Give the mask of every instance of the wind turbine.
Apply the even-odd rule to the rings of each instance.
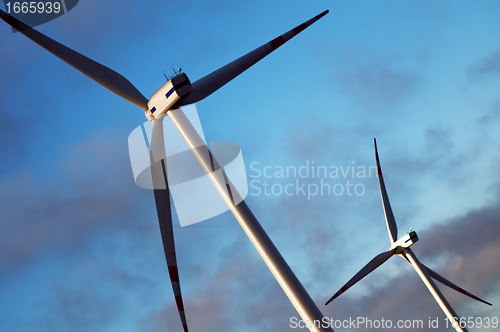
[[[154,194],[163,244],[173,291],[184,331],[188,331],[179,281],[173,233],[169,191],[166,167],[165,143],[163,137],[163,119],[168,115],[223,198],[228,206],[304,321],[322,321],[323,315],[281,255],[244,201],[235,206],[233,196],[239,195],[188,119],[179,107],[200,101],[216,91],[325,15],[330,11],[327,10],[241,57],[196,81],[192,84],[185,73],[181,73],[170,79],[152,95],[149,100],[133,85],[124,77],[111,69],[57,42],[1,10],[0,17],[11,26],[42,47],[109,90],[142,109],[152,124],[152,135],[150,152],[151,172],[154,188]],[[331,331],[331,328],[313,325],[310,331]],[[222,170],[223,177],[213,176],[216,169]]]
[[[416,232],[412,230],[407,234],[398,239],[397,236],[397,225],[392,210],[384,182],[377,149],[376,139],[374,139],[375,151],[379,183],[383,207],[385,214],[387,227],[391,244],[390,250],[382,253],[378,255],[374,258],[353,277],[336,293],[324,304],[327,305],[347,290],[385,262],[394,255],[398,255],[410,262],[426,286],[453,326],[458,331],[467,331],[466,328],[461,327],[456,320],[459,318],[432,279],[434,279],[455,290],[476,300],[491,306],[492,304],[483,300],[461,288],[421,263],[410,248],[418,239]]]

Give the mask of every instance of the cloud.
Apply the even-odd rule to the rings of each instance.
[[[216,272],[208,276],[199,276],[204,280],[184,294],[188,323],[192,330],[218,331],[222,325],[229,330],[235,329],[253,331],[271,330],[276,331],[292,331],[290,317],[299,317],[271,275],[252,248],[249,252],[240,250],[226,252],[226,259]],[[418,234],[421,239],[413,248],[421,261],[458,285],[487,300],[495,302],[495,285],[500,281],[498,264],[491,264],[499,260],[500,248],[495,238],[500,227],[493,217],[500,212],[500,203],[449,221],[433,229]],[[440,329],[445,329],[444,315],[409,263],[397,257],[392,259],[325,308],[322,303],[332,294],[324,294],[320,297],[314,296],[326,317],[336,320],[356,319],[360,317],[372,320],[391,320],[394,325],[400,320],[423,321],[423,328],[411,328],[407,330],[435,331],[427,326],[430,319],[438,317]],[[136,327],[141,330],[150,331],[172,330],[178,328],[180,323],[173,300],[166,302],[162,309],[151,315],[143,317]],[[438,284],[459,315],[470,315],[471,311],[482,316],[495,315],[491,308]],[[323,274],[314,273],[316,285],[332,285]],[[295,244],[306,250],[316,245],[308,241]],[[323,263],[317,258],[312,265],[335,265],[330,261]],[[472,232],[474,240],[462,246]],[[310,282],[305,282],[306,287],[311,288]],[[391,327],[380,331],[393,331]],[[433,262],[441,262],[436,268]],[[329,242],[327,238],[318,240]],[[235,242],[234,249],[240,246]]]
[[[398,58],[393,56],[385,56],[370,54],[370,50],[364,50],[358,47],[353,47],[348,51],[346,51],[344,55],[335,61],[334,65],[336,69],[334,69],[333,80],[342,93],[348,94],[357,100],[363,107],[371,109],[388,107],[392,106],[416,90],[421,81],[419,75],[412,69],[406,68]]]
[[[500,230],[500,201],[484,208],[474,210],[461,217],[452,219],[444,224],[433,227],[422,239],[422,244],[418,247],[422,258],[439,260],[439,256],[447,262],[443,270],[445,275],[454,276],[457,284],[461,283],[474,285],[475,289],[479,292],[486,294],[493,291],[492,287],[499,278],[500,272],[500,265],[491,263],[500,261],[500,244],[497,240],[497,235]]]
[[[287,321],[294,310],[275,280],[254,251],[249,252],[239,249],[240,245],[235,243],[231,251],[226,252],[226,262],[221,265],[219,261],[217,272],[211,275],[199,275],[197,279],[200,280],[199,286],[188,292],[183,292],[188,324],[191,330],[219,331],[222,325],[228,330],[235,329],[252,331],[267,330],[276,330],[280,325],[280,319]],[[179,328],[180,322],[174,301],[168,301],[162,309],[150,316],[144,317],[138,325],[138,330],[151,331],[174,330]]]
[[[487,57],[477,61],[469,67],[468,72],[468,76],[470,80],[476,80],[484,78],[490,76],[495,76],[500,74],[500,51],[490,53]]]
[[[39,327],[47,331],[60,330],[84,331],[95,330],[105,330],[109,326],[113,326],[118,321],[123,320],[140,311],[130,302],[131,298],[146,298],[153,295],[151,289],[151,281],[138,271],[129,272],[115,260],[117,251],[124,248],[111,242],[108,248],[112,249],[112,253],[102,254],[77,261],[69,265],[58,278],[58,283],[54,284],[50,291],[50,295],[39,302],[39,307],[43,308],[44,315]]]
[[[143,191],[135,187],[129,167],[129,162],[124,150],[116,149],[116,136],[123,137],[122,133],[100,133],[75,146],[67,146],[68,153],[56,169],[56,174],[42,180],[38,180],[39,174],[33,171],[11,178],[0,178],[3,189],[0,193],[0,213],[3,217],[0,223],[3,231],[0,237],[0,250],[3,254],[0,259],[3,272],[11,271],[30,262],[53,249],[63,252],[80,250],[90,242],[95,234],[110,228],[121,228],[134,220],[133,216],[138,216],[142,209],[133,208],[133,202],[142,200]]]
[[[45,125],[53,114],[53,110],[49,106],[53,100],[53,92],[45,83],[42,77],[35,75],[32,80],[23,79],[31,74],[30,63],[26,58],[25,52],[20,52],[17,48],[18,39],[10,37],[9,41],[15,43],[8,48],[11,52],[0,52],[0,63],[4,64],[8,63],[8,66],[0,66],[0,74],[2,78],[0,82],[0,154],[2,158],[0,169],[3,173],[10,172],[20,164],[28,161],[31,148],[40,136],[40,128]],[[29,98],[25,97],[29,94]]]

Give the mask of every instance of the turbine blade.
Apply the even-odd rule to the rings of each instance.
[[[434,279],[451,288],[469,297],[478,301],[486,304],[492,306],[492,304],[468,292],[450,281],[440,275],[434,271],[423,264],[422,265],[427,271],[430,276]]]
[[[148,101],[126,78],[107,67],[57,42],[20,21],[8,14],[0,10],[0,17],[11,26],[19,31],[27,37],[51,53],[114,93],[144,110],[148,109],[147,103]]]
[[[175,107],[194,103],[200,101],[219,89],[269,54],[318,20],[330,11],[327,10],[278,37],[241,57],[213,72],[196,81],[192,85],[193,91],[183,100],[181,100]]]
[[[377,148],[376,139],[374,139],[375,151],[377,165],[379,184],[383,206],[386,219],[386,222],[391,242],[391,244],[397,241],[397,226],[392,210],[389,199],[384,182],[381,168]]]
[[[327,305],[347,290],[381,265],[391,257],[395,254],[395,249],[389,251],[381,253],[374,258],[364,267],[353,277],[336,293],[324,304]]]
[[[154,190],[154,195],[163,245],[165,255],[175,300],[183,328],[184,332],[188,332],[188,330],[179,280],[174,239],[169,189],[167,175],[165,152],[164,145],[162,119],[152,121],[152,131],[151,148],[150,148],[152,164],[151,170],[152,174]],[[158,162],[154,163],[159,157],[160,159]]]
[[[402,253],[405,255],[416,271],[434,298],[445,314],[449,320],[453,325],[452,326],[459,332],[467,332],[467,328],[461,328],[459,324],[454,324],[457,321],[454,319],[460,319],[439,289],[432,280],[430,275],[425,267],[420,262],[411,250],[410,248],[405,248]]]

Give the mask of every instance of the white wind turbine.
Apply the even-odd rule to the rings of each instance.
[[[128,101],[142,109],[152,124],[152,135],[150,153],[154,194],[164,249],[175,299],[184,330],[188,331],[180,287],[177,266],[173,233],[169,191],[166,167],[165,146],[163,135],[163,120],[166,115],[170,118],[184,139],[253,244],[304,321],[322,321],[323,315],[281,255],[256,218],[242,199],[236,200],[232,198],[239,196],[235,188],[183,112],[179,107],[197,102],[207,97],[328,13],[327,10],[278,37],[198,80],[191,84],[186,74],[180,73],[169,80],[153,94],[149,100],[133,85],[124,77],[111,69],[59,43],[30,27],[0,9],[0,17],[11,26],[42,47],[98,83]],[[332,331],[332,328],[313,325],[310,331]],[[215,170],[222,170],[222,176],[215,176]],[[237,206],[234,201],[242,201]]]
[[[390,250],[382,253],[378,255],[374,258],[353,277],[336,293],[324,304],[327,305],[347,290],[385,262],[394,255],[398,255],[410,262],[434,298],[454,327],[458,331],[467,331],[466,328],[461,327],[456,320],[459,318],[432,279],[434,279],[453,289],[478,301],[482,302],[491,306],[492,304],[483,300],[468,292],[446,279],[420,262],[409,247],[419,240],[415,231],[411,231],[398,239],[397,236],[397,227],[384,182],[378,154],[376,140],[374,138],[375,151],[379,184],[384,211],[391,244]]]

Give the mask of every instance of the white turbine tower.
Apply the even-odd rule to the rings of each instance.
[[[175,251],[166,165],[165,143],[163,137],[163,120],[166,115],[171,119],[251,241],[304,321],[321,322],[323,315],[281,255],[244,201],[235,206],[233,198],[239,194],[183,112],[179,107],[200,101],[216,91],[328,13],[327,10],[276,38],[191,84],[185,73],[178,73],[154,93],[149,100],[133,85],[121,75],[107,67],[59,43],[30,27],[0,9],[0,17],[11,26],[39,45],[84,74],[111,91],[142,109],[152,124],[153,129],[150,152],[154,194],[163,244],[174,295],[184,331],[188,332],[180,288]],[[310,327],[310,331],[333,331],[328,327],[324,327],[314,324]],[[214,170],[222,170],[222,176],[216,176]]]
[[[374,138],[375,151],[379,183],[382,201],[391,244],[390,250],[382,253],[374,258],[353,277],[336,293],[324,304],[327,305],[347,290],[385,262],[394,255],[398,255],[410,262],[434,298],[454,327],[458,331],[468,331],[457,323],[458,316],[435,284],[432,278],[453,289],[478,301],[482,302],[491,306],[492,304],[483,300],[468,292],[446,279],[420,262],[409,247],[419,240],[415,231],[411,231],[403,236],[399,240],[397,237],[397,227],[384,182],[378,154],[376,141]]]

